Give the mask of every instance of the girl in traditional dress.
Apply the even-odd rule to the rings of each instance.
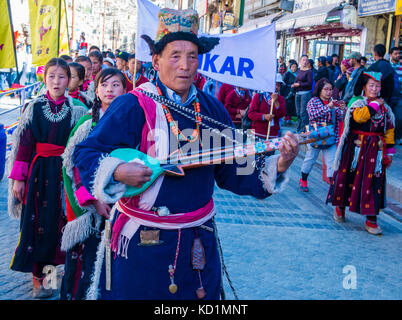
[[[381,72],[363,72],[358,81],[355,88],[355,97],[350,101],[346,115],[344,130],[336,154],[334,164],[335,175],[331,185],[327,201],[332,203],[335,207],[334,217],[337,222],[345,222],[345,207],[349,206],[349,211],[356,212],[366,216],[365,228],[371,234],[378,235],[383,233],[376,220],[380,210],[385,207],[386,170],[392,162],[392,156],[395,152],[394,145],[394,116],[389,106],[379,96],[381,89]]]
[[[69,95],[75,99],[77,99],[83,103],[88,109],[88,110],[92,108],[93,104],[93,101],[81,90],[83,83],[84,85],[85,77],[85,69],[81,64],[74,62],[70,63],[69,64],[69,65],[71,73],[71,79],[68,87],[69,91]]]
[[[15,218],[20,218],[20,238],[10,266],[13,271],[32,272],[33,276],[33,297],[42,298],[52,295],[53,286],[43,285],[44,273],[46,269],[54,272],[55,268],[44,266],[54,266],[64,264],[65,256],[60,250],[61,231],[66,222],[64,211],[63,187],[61,170],[62,166],[61,155],[64,151],[68,136],[80,117],[86,113],[86,109],[82,106],[75,106],[71,97],[66,97],[65,92],[71,77],[70,69],[64,60],[57,58],[52,58],[45,66],[45,82],[48,90],[46,94],[39,96],[29,103],[22,114],[20,122],[13,136],[13,147],[9,161],[10,170],[9,209],[10,215]]]
[[[80,64],[81,65],[85,68],[85,79],[82,88],[84,92],[90,99],[94,100],[95,96],[94,83],[92,80],[92,68],[93,70],[92,62],[90,58],[86,56],[80,56],[75,59],[75,62]]]
[[[92,75],[91,80],[95,81],[96,76],[102,69],[103,62],[103,58],[102,54],[98,51],[91,51],[88,56],[90,59],[92,63]]]
[[[63,176],[66,190],[67,212],[68,223],[64,229],[61,249],[67,252],[65,268],[61,291],[61,300],[79,300],[84,299],[91,280],[98,244],[100,240],[100,234],[104,227],[104,218],[109,218],[110,205],[94,199],[89,191],[82,186],[78,171],[72,163],[72,155],[76,146],[86,138],[114,99],[126,92],[126,82],[123,74],[115,68],[107,68],[99,72],[95,80],[96,96],[91,114],[86,115],[80,119],[70,136],[63,158]]]

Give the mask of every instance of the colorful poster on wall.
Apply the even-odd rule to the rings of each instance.
[[[396,16],[401,15],[402,15],[402,0],[397,0],[397,2],[395,14]]]
[[[2,8],[0,11],[0,69],[7,68],[12,68],[16,67],[15,44],[14,39],[14,35],[12,25],[11,13],[9,4],[9,0],[0,0],[0,8]]]
[[[32,65],[37,66],[45,65],[50,59],[58,56],[59,44],[60,16],[60,6],[61,0],[29,0],[29,11],[31,31],[32,55]]]

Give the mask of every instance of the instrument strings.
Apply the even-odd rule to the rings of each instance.
[[[269,144],[267,145],[271,149],[264,152],[277,150],[280,144],[270,144],[279,138],[275,138],[271,140],[265,140],[253,134],[232,127],[198,112],[187,108],[162,96],[157,95],[146,91],[141,92],[155,101],[156,101],[167,106],[177,113],[207,129],[223,138],[224,138],[231,142],[234,145],[226,148],[221,146],[213,148],[205,149],[198,153],[194,153],[189,155],[184,154],[178,155],[174,158],[169,159],[169,163],[172,164],[176,162],[184,165],[189,164],[193,164],[198,161],[211,163],[215,160],[218,161],[222,159],[229,158],[234,159],[236,150],[243,150],[244,152],[239,151],[238,157],[258,154],[258,152],[253,152],[249,148],[257,143]],[[197,115],[202,119],[226,129],[230,129],[234,134],[238,134],[243,138],[245,135],[253,141],[245,145],[243,141],[239,141],[218,130],[195,118]],[[300,144],[305,144],[309,141],[305,135],[301,134],[296,134]]]

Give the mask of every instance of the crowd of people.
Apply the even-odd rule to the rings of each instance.
[[[96,46],[90,47],[86,56],[87,43],[80,48],[85,55],[53,57],[45,66],[43,92],[25,106],[19,125],[13,136],[13,149],[9,160],[10,172],[9,210],[11,215],[21,219],[20,239],[10,266],[12,270],[32,273],[34,298],[44,298],[52,295],[52,288],[46,286],[43,270],[46,265],[64,265],[60,299],[84,299],[89,296],[105,299],[218,299],[221,293],[221,263],[215,236],[213,194],[214,184],[240,195],[250,195],[262,199],[278,192],[287,180],[287,170],[298,153],[298,141],[292,133],[282,134],[281,126],[297,116],[297,132],[332,124],[334,128],[333,137],[309,146],[302,166],[300,184],[301,190],[308,192],[307,180],[320,151],[324,152],[330,184],[327,201],[335,205],[334,218],[337,222],[345,222],[345,208],[367,216],[366,228],[369,233],[381,234],[376,217],[385,204],[385,169],[391,164],[394,142],[394,125],[399,104],[401,68],[399,61],[399,49],[391,49],[391,63],[385,60],[383,46],[379,45],[374,48],[375,63],[366,69],[361,54],[353,52],[349,58],[338,63],[338,56],[319,57],[316,71],[312,61],[304,54],[299,62],[279,60],[275,92],[258,92],[208,79],[197,72],[199,53],[206,53],[219,42],[216,38],[199,39],[194,31],[196,14],[189,12],[190,20],[175,10],[166,10],[162,13],[172,18],[174,25],[157,29],[162,31],[150,45],[152,64],[151,69],[128,52],[103,52]],[[179,144],[200,140],[200,125],[213,117],[214,125],[253,131],[263,139],[282,137],[279,154],[259,158],[261,163],[251,175],[237,175],[238,164],[222,164],[197,168],[180,178],[165,176],[157,180],[142,196],[128,196],[126,186],[139,187],[151,180],[152,170],[143,164],[126,162],[110,154],[121,148],[137,149],[156,157],[166,157],[169,151],[160,139],[153,135],[155,129],[174,132]],[[170,106],[153,100],[146,93],[150,92],[194,110],[195,119],[169,110]],[[170,59],[186,59],[186,68],[171,63]],[[183,129],[195,127],[191,136],[183,135]],[[151,146],[146,138],[153,137]]]
[[[300,189],[308,193],[308,177],[321,151],[326,169],[326,175],[331,185],[327,200],[335,206],[334,219],[338,222],[345,222],[345,208],[349,206],[349,210],[367,216],[365,227],[369,233],[377,235],[383,233],[376,220],[380,210],[385,207],[385,169],[391,165],[392,157],[395,153],[394,144],[402,144],[402,105],[400,49],[395,47],[389,51],[389,61],[385,59],[386,49],[384,45],[378,43],[373,50],[374,63],[368,66],[367,59],[358,52],[352,52],[348,58],[339,62],[339,56],[335,55],[317,58],[317,69],[307,55],[303,55],[299,62],[299,69],[296,61],[290,60],[287,66],[281,57],[278,63],[278,70],[282,75],[287,88],[285,89],[287,110],[292,116],[296,113],[298,120],[297,132],[306,131],[322,126],[332,124],[334,129],[334,137],[325,144],[318,143],[309,145],[301,168]]]

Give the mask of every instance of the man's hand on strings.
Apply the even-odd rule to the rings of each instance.
[[[147,182],[151,180],[152,170],[146,166],[138,163],[125,163],[118,166],[115,171],[113,176],[115,180],[134,187],[140,187]]]
[[[280,154],[277,165],[277,172],[280,173],[286,171],[290,166],[296,157],[299,151],[299,143],[298,139],[294,134],[290,132],[286,132],[286,133],[281,139],[279,147]]]

